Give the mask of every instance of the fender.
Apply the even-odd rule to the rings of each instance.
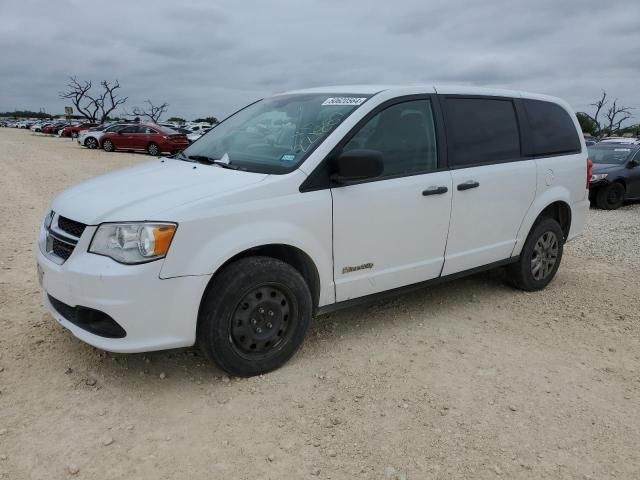
[[[179,225],[176,236],[183,236],[171,248],[160,273],[160,278],[164,279],[183,276],[200,275],[211,276],[230,259],[247,250],[267,245],[280,244],[294,247],[307,254],[316,267],[320,283],[319,306],[334,302],[332,247],[332,229],[330,195],[328,191],[317,191],[308,196],[309,202],[305,202],[304,208],[289,207],[288,211],[278,208],[268,208],[244,216],[240,215],[221,216],[210,222],[187,222]]]
[[[565,187],[559,185],[555,185],[546,189],[542,194],[538,195],[529,208],[522,222],[517,235],[515,244],[511,256],[516,256],[520,254],[529,233],[535,221],[543,210],[552,203],[560,201],[566,203],[570,209],[572,204],[569,190]]]

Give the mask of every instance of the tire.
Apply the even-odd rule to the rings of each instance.
[[[561,263],[564,241],[564,234],[558,222],[554,219],[541,217],[533,226],[523,247],[518,261],[507,268],[509,279],[514,286],[525,291],[537,291],[545,288],[553,279]]]
[[[92,137],[88,137],[85,141],[84,144],[87,148],[91,149],[95,149],[98,147],[98,143],[96,139]]]
[[[597,191],[596,200],[597,206],[602,209],[609,210],[614,210],[620,208],[624,202],[625,192],[624,186],[621,183],[615,182],[603,187],[602,187]]]
[[[111,140],[105,140],[103,143],[102,147],[104,151],[109,152],[113,152],[114,150],[114,146]]]
[[[156,156],[160,155],[160,150],[159,146],[155,143],[151,142],[147,147],[147,151],[149,155]]]
[[[302,275],[288,264],[276,259],[256,256],[244,258],[230,264],[220,272],[209,286],[203,299],[198,320],[197,344],[207,358],[232,376],[248,377],[273,371],[287,362],[300,347],[306,334],[312,315],[312,301],[309,289]]]

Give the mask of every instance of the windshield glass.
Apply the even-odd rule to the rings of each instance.
[[[600,164],[614,164],[621,165],[625,163],[634,150],[622,147],[613,148],[599,147],[595,146],[588,148],[589,156],[593,163]]]
[[[309,153],[350,114],[369,97],[365,95],[331,94],[294,94],[274,97],[256,102],[243,109],[226,119],[184,151],[185,156],[202,156],[214,159],[222,159],[245,170],[266,173],[285,173],[294,169]]]

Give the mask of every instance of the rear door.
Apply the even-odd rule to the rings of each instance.
[[[332,188],[334,232],[334,275],[337,301],[347,300],[438,277],[442,268],[451,207],[451,175],[444,167],[438,144],[432,97],[426,96],[409,102],[398,100],[379,108],[369,115],[344,146],[342,150],[367,149],[379,151],[383,156],[384,170],[382,176],[361,183]]]
[[[534,199],[536,191],[536,165],[534,160],[522,157],[520,135],[515,102],[512,98],[498,97],[445,95],[441,97],[445,119],[448,150],[448,159],[451,170],[453,191],[451,221],[443,271],[443,276],[497,262],[509,258],[513,250],[521,223]]]
[[[112,141],[117,148],[124,149],[135,149],[135,136],[138,130],[138,125],[130,125],[120,130],[114,135],[112,137]]]

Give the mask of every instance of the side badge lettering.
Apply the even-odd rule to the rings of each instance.
[[[366,269],[372,269],[374,265],[373,263],[366,263],[361,265],[355,266],[349,266],[343,267],[342,272],[342,274],[350,273],[353,272]]]

